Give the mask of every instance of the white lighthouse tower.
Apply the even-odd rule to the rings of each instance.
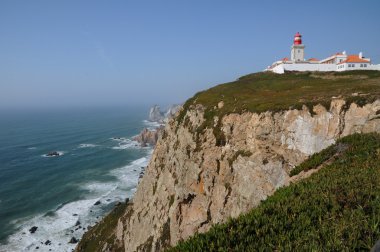
[[[303,62],[305,58],[304,51],[305,46],[302,43],[302,37],[300,33],[298,31],[297,33],[294,37],[294,42],[291,49],[291,61],[296,62]]]

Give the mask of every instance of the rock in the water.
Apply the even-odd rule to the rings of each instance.
[[[126,204],[128,204],[130,199],[128,198],[126,198],[125,201]]]
[[[30,231],[28,232],[32,233],[32,234],[36,232],[38,228],[37,226],[34,226],[28,230]]]
[[[162,112],[160,111],[160,107],[158,105],[154,105],[150,110],[149,115],[149,120],[153,122],[162,122],[164,118],[164,116]]]
[[[80,221],[77,221],[75,225],[75,226],[79,226],[81,224]]]
[[[148,145],[154,146],[156,143],[163,129],[163,127],[161,126],[156,129],[152,130],[150,130],[146,128],[141,131],[140,134],[134,137],[133,140],[139,142],[142,147],[144,147]]]
[[[165,118],[171,119],[170,118],[174,117],[175,114],[179,111],[182,106],[177,104],[178,105],[174,105],[170,106],[165,114]]]
[[[94,204],[94,205],[98,205],[102,203],[100,201],[96,201]]]
[[[56,151],[51,151],[53,152],[49,152],[48,154],[46,154],[47,157],[60,156],[60,153]]]
[[[168,119],[172,118],[180,109],[181,107],[181,105],[173,105],[168,108],[166,112],[163,112],[161,111],[159,106],[158,105],[154,105],[150,110],[149,115],[149,121],[162,123]]]
[[[69,243],[74,244],[78,242],[79,240],[74,237],[72,237],[70,241],[69,242]]]
[[[44,244],[46,245],[50,245],[51,243],[50,239],[49,241],[48,239],[47,242],[46,240]]]

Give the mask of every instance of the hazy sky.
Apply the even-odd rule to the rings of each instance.
[[[380,63],[380,0],[347,1],[282,1],[224,0],[98,1],[37,1],[0,0],[0,108],[19,107],[101,106],[123,104],[181,103],[196,92],[221,83],[233,80],[242,75],[260,71],[277,59],[289,56],[293,35],[298,31],[302,33],[306,50],[306,57],[322,58],[336,52],[346,50],[349,54],[361,51],[376,63]]]

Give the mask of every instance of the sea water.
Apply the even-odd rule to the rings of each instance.
[[[68,242],[74,237],[79,240],[88,227],[95,224],[118,202],[125,201],[127,197],[132,197],[138,182],[140,173],[147,164],[153,149],[149,147],[143,148],[131,139],[144,127],[155,127],[144,120],[147,114],[147,107],[121,108],[34,110],[22,111],[0,111],[0,251],[36,251],[38,246],[38,251],[72,251],[75,245]],[[61,155],[49,157],[47,153],[57,151]],[[29,230],[34,226],[38,228],[33,234]]]

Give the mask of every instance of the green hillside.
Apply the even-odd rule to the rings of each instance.
[[[180,243],[168,251],[348,251],[369,250],[380,237],[380,134],[356,134],[341,139],[334,145],[318,154],[314,155],[294,170],[292,176],[303,170],[313,169],[325,163],[324,167],[312,176],[297,183],[280,189],[250,212],[235,219],[231,219],[225,223],[213,226],[210,231],[204,234],[198,234],[186,241]]]
[[[352,102],[362,105],[380,98],[380,71],[372,71],[356,70],[358,71],[334,72],[288,72],[282,75],[269,72],[263,72],[255,73],[244,76],[233,82],[218,85],[207,90],[197,93],[184,104],[184,108],[177,117],[178,125],[183,123],[187,126],[186,112],[193,106],[197,104],[202,104],[205,109],[204,117],[205,119],[204,124],[192,130],[197,134],[197,138],[203,133],[205,128],[213,128],[214,133],[217,145],[221,146],[225,144],[225,137],[223,133],[220,129],[220,125],[213,127],[215,117],[221,118],[225,115],[231,113],[254,112],[258,113],[268,111],[276,112],[291,109],[301,109],[303,105],[306,105],[311,113],[313,105],[322,104],[328,109],[333,97],[340,97],[346,100],[346,110]],[[224,105],[221,109],[216,105],[222,100]]]

